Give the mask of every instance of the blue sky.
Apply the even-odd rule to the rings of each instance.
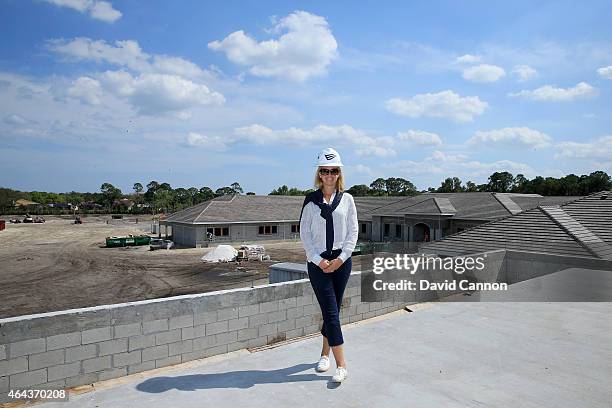
[[[174,187],[209,186],[214,189],[238,181],[245,190],[265,194],[282,184],[309,189],[316,155],[324,147],[333,146],[342,154],[348,185],[369,183],[377,177],[404,177],[423,190],[453,176],[481,184],[494,171],[558,177],[612,169],[612,30],[609,23],[612,7],[607,1],[582,3],[555,1],[490,3],[482,1],[396,2],[199,2],[66,0],[0,0],[0,158],[0,186],[23,190],[68,191],[96,191],[107,181],[129,193],[134,182],[167,181]]]

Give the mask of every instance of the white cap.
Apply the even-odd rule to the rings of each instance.
[[[343,167],[340,156],[338,152],[332,148],[324,148],[320,153],[317,158],[317,166],[330,166]]]

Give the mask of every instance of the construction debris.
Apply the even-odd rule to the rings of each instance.
[[[230,262],[235,260],[238,254],[238,251],[230,245],[218,245],[218,246],[200,258],[202,262],[216,263],[217,262]]]
[[[256,259],[261,261],[263,256],[265,255],[265,250],[264,246],[260,245],[243,245],[238,249],[237,260],[239,261],[248,260],[252,260]]]

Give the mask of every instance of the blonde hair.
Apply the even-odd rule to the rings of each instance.
[[[345,190],[345,186],[343,174],[342,169],[341,167],[338,167],[340,172],[336,184],[336,188],[337,190],[342,192]],[[320,167],[317,167],[314,177],[314,185],[316,189],[321,189],[323,185],[322,181],[320,177],[319,172]]]

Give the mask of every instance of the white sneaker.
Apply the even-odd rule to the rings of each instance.
[[[331,382],[337,383],[341,383],[343,381],[347,378],[347,369],[344,367],[337,367],[334,375],[331,380]]]
[[[319,360],[315,369],[318,372],[324,372],[330,369],[330,360],[328,356],[322,355]]]

